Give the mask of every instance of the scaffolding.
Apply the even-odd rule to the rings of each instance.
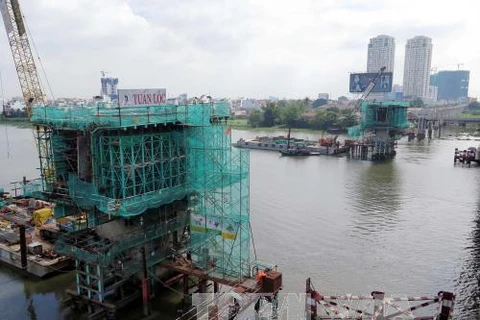
[[[357,139],[357,141],[351,145],[349,154],[351,157],[366,160],[381,160],[389,158],[396,154],[396,142],[409,126],[407,114],[407,110],[409,106],[409,102],[383,102],[373,103],[364,101],[361,105],[360,109],[361,117],[360,124],[356,126],[348,128],[348,135]]]
[[[407,110],[409,106],[409,102],[400,102],[390,101],[373,103],[364,101],[360,107],[360,111],[361,115],[360,124],[356,126],[348,128],[348,132],[349,136],[357,138],[362,138],[365,134],[377,130],[402,130],[408,128],[409,124],[407,114]]]
[[[230,111],[229,103],[216,103],[185,105],[167,105],[127,108],[101,103],[83,106],[47,106],[34,108],[32,118],[33,123],[50,128],[48,137],[52,148],[52,157],[46,159],[52,169],[41,174],[35,193],[56,201],[55,214],[57,218],[80,212],[88,217],[88,228],[61,235],[54,248],[61,254],[75,258],[77,273],[77,289],[72,293],[83,300],[104,303],[107,291],[115,291],[117,296],[123,296],[119,290],[126,290],[126,279],[141,277],[142,259],[140,251],[144,252],[145,267],[150,269],[181,252],[187,252],[195,266],[216,278],[241,281],[251,275],[250,246],[249,177],[249,150],[233,149],[227,121]],[[44,190],[38,194],[39,181]],[[104,282],[107,275],[110,282]]]

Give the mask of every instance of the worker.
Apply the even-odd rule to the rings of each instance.
[[[233,304],[230,304],[229,307],[228,315],[228,319],[231,320],[235,319],[235,318],[239,313],[241,309],[241,305],[239,303],[236,299],[233,299]]]
[[[264,278],[268,275],[263,271],[265,270],[259,270],[259,272],[257,274],[257,282],[260,286],[262,284],[263,278]]]

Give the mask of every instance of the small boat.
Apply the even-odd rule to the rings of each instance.
[[[289,149],[285,150],[282,150],[278,152],[283,156],[317,156],[321,154],[318,152],[311,152],[307,150],[302,150]]]
[[[280,150],[279,153],[283,156],[309,156],[320,155],[320,152],[316,152],[310,151],[304,148],[290,148],[290,136],[291,130],[290,127],[288,133],[287,146],[286,150]]]

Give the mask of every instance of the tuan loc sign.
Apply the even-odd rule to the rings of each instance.
[[[118,89],[118,97],[120,106],[124,107],[135,106],[151,106],[163,104],[166,102],[166,89]]]

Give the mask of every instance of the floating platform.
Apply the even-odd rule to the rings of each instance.
[[[20,244],[8,246],[0,242],[0,262],[5,265],[14,269],[40,278],[44,278],[52,276],[63,270],[71,268],[72,264],[72,260],[66,257],[61,256],[51,259],[47,259],[37,255],[27,254],[27,264],[26,268],[22,268]]]
[[[454,159],[454,164],[458,164],[457,163],[470,165],[471,163],[475,163],[479,164],[480,162],[480,155],[477,148],[473,147],[469,147],[468,149],[464,150],[460,150],[457,148],[455,148]]]
[[[53,249],[55,234],[62,232],[59,228],[55,219],[46,219],[47,214],[51,215],[51,208],[48,203],[34,199],[8,198],[3,198],[0,213],[0,263],[26,274],[41,278],[49,277],[73,266],[70,258],[57,254]]]
[[[348,151],[348,147],[332,144],[334,145],[322,145],[320,142],[300,139],[291,139],[290,144],[288,144],[288,139],[281,137],[260,137],[258,138],[248,140],[240,139],[232,145],[238,148],[252,149],[272,151],[277,151],[285,155],[293,153],[295,155],[335,155],[345,153]]]

